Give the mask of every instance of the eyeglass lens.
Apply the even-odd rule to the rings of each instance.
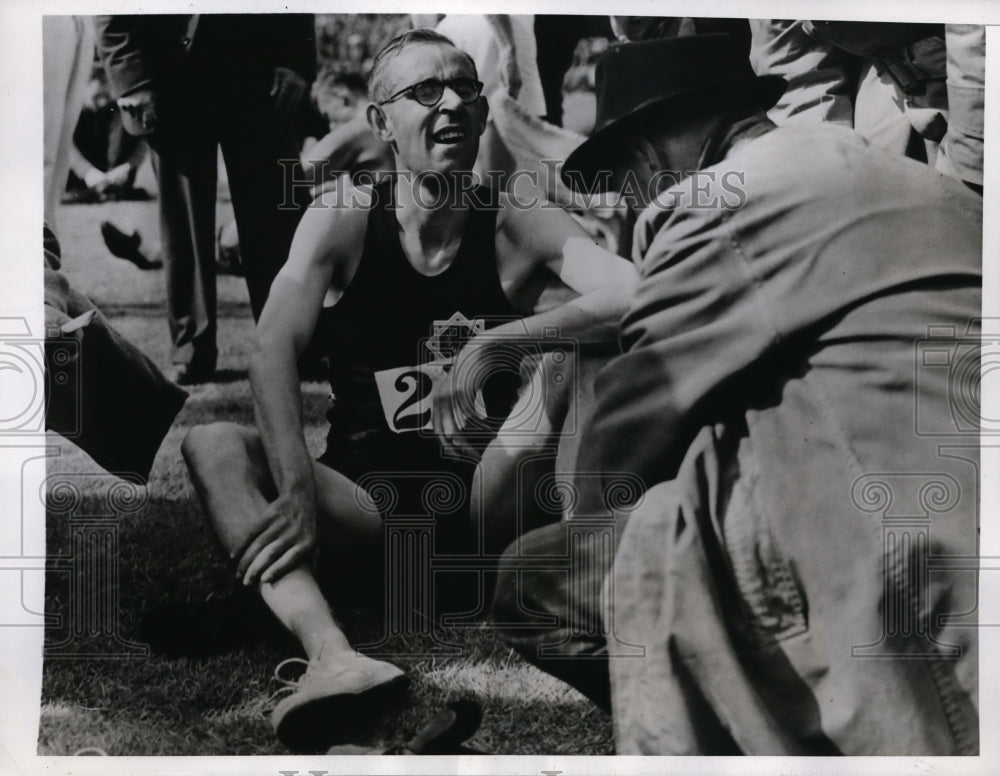
[[[440,100],[446,86],[452,89],[463,102],[471,102],[479,96],[479,86],[473,79],[460,78],[447,81],[442,81],[435,79],[426,80],[414,85],[413,92],[415,99],[424,106],[432,106]]]

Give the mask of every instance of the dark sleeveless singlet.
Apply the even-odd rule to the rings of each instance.
[[[364,247],[355,275],[334,307],[323,310],[321,329],[329,344],[333,405],[327,415],[330,425],[326,452],[319,460],[356,481],[364,474],[377,472],[450,471],[468,479],[474,466],[468,462],[442,459],[440,443],[429,431],[394,432],[386,422],[374,375],[382,370],[419,365],[435,359],[426,342],[434,332],[434,323],[447,321],[460,312],[467,320],[482,319],[486,328],[518,316],[501,288],[495,253],[496,208],[471,209],[457,254],[448,269],[430,278],[414,269],[403,251],[393,204],[394,182],[391,178],[377,185],[367,226]],[[505,401],[508,412],[519,383],[507,378],[491,393],[503,396],[489,404],[491,417]],[[493,202],[488,193],[479,192],[477,202]]]

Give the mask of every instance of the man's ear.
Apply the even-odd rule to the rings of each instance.
[[[375,103],[373,102],[368,104],[366,111],[366,119],[372,131],[378,139],[386,143],[391,143],[393,139],[391,130],[389,129],[384,111]]]
[[[481,136],[484,132],[488,122],[489,112],[489,104],[485,96],[481,95],[477,100],[479,104],[480,125],[477,133]]]

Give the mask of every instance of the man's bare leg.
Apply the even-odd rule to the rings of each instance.
[[[192,479],[213,528],[231,560],[237,559],[252,537],[261,514],[276,494],[260,440],[255,432],[227,422],[193,428],[187,435],[182,448]],[[303,564],[275,582],[260,585],[260,592],[265,602],[278,618],[299,640],[310,659],[317,658],[320,650],[353,651],[334,619],[311,570]],[[315,463],[319,512],[317,522],[331,523],[341,546],[376,550],[381,536],[381,518],[375,513],[364,509],[355,484],[341,474]]]
[[[292,748],[303,749],[337,740],[334,722],[345,722],[357,704],[377,703],[382,692],[406,686],[404,673],[391,664],[357,655],[337,623],[311,569],[304,563],[273,582],[258,586],[265,603],[303,646],[310,665],[293,692],[277,705],[271,719],[280,738]],[[230,558],[236,561],[253,538],[265,509],[276,493],[258,433],[226,422],[193,428],[184,440],[182,451],[213,529]],[[350,553],[381,550],[382,520],[372,504],[350,479],[320,464],[314,464],[318,503],[317,532],[330,531],[339,550]]]
[[[474,476],[470,512],[474,530],[482,530],[485,552],[500,554],[519,534],[560,518],[554,498],[538,499],[537,487],[544,476],[554,473],[560,434],[570,402],[571,390],[575,390],[575,357],[556,358],[552,353],[545,355],[531,370],[505,423],[484,451]]]

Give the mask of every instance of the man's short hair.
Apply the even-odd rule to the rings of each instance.
[[[445,45],[454,48],[467,59],[475,78],[479,79],[475,63],[471,56],[456,46],[452,40],[435,30],[427,28],[417,28],[398,35],[388,42],[378,53],[374,59],[368,83],[368,90],[370,98],[376,102],[388,98],[388,87],[385,81],[384,74],[387,63],[404,49],[412,45],[423,44]]]

